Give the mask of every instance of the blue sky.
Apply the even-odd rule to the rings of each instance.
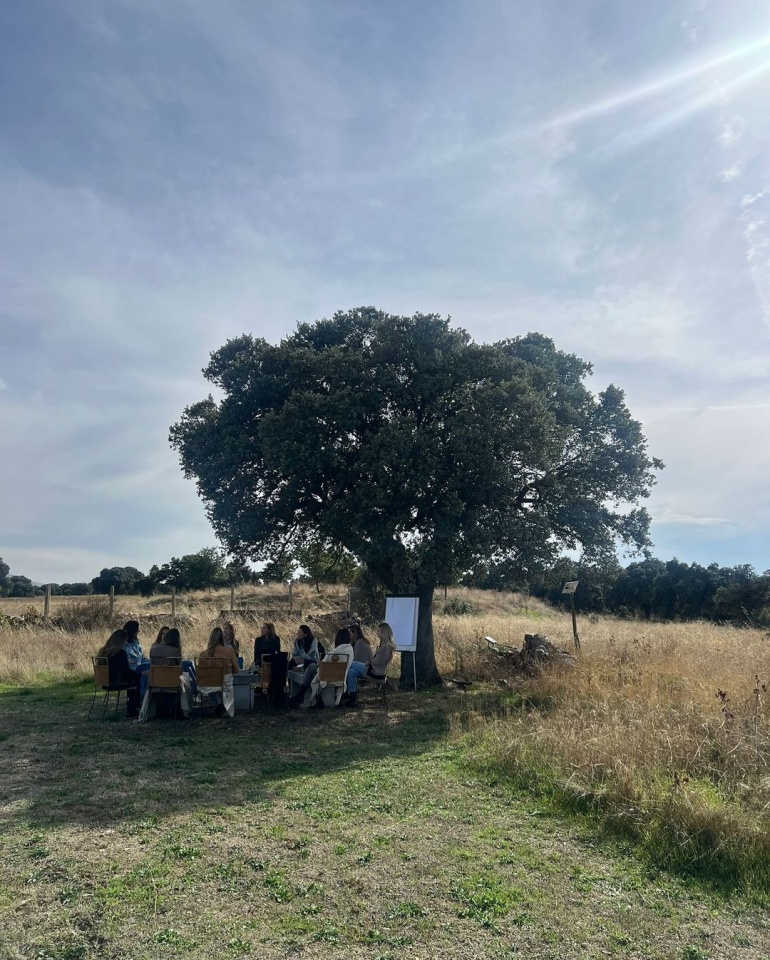
[[[90,580],[104,566],[132,564],[142,569],[215,542],[191,482],[184,481],[166,435],[186,404],[208,393],[200,372],[211,350],[245,330],[277,341],[301,322],[367,303],[395,313],[441,312],[483,341],[539,330],[594,364],[594,388],[616,382],[645,430],[652,452],[668,464],[649,504],[657,557],[769,568],[770,510],[766,489],[770,433],[770,2],[755,0],[546,0],[535,4],[498,0],[264,0],[35,0],[0,7],[0,557],[36,581]]]

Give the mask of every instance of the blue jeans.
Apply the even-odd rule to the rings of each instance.
[[[367,668],[366,664],[361,662],[353,662],[348,671],[346,681],[346,689],[349,694],[357,693],[357,682],[359,678],[365,676]]]

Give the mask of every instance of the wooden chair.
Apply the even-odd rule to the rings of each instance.
[[[330,688],[334,690],[338,689],[344,694],[344,686],[345,678],[348,666],[348,660],[347,656],[336,654],[332,654],[329,660],[324,660],[319,663],[317,676],[320,683],[327,685],[321,688],[321,696],[323,701],[323,691]],[[337,696],[335,692],[335,700]]]
[[[114,713],[117,714],[120,704],[120,697],[122,692],[132,688],[132,684],[111,684],[109,676],[109,662],[107,657],[91,657],[94,673],[94,692],[87,719],[90,719],[99,691],[103,691],[102,710],[102,720],[105,716],[110,697],[113,692],[117,693]]]
[[[179,696],[180,678],[182,667],[180,658],[163,658],[150,663],[148,686],[149,696],[169,694],[174,695],[174,717],[176,718],[179,705]]]
[[[263,654],[261,658],[260,691],[261,690],[263,694],[267,694],[272,678],[272,662],[271,660],[272,654]]]
[[[201,688],[211,688],[211,692],[223,691],[225,672],[225,662],[220,658],[209,656],[201,656],[195,659],[195,665],[198,691],[195,698],[195,706],[203,707],[205,698],[208,694],[201,693]]]
[[[178,692],[181,672],[181,658],[163,658],[162,660],[151,662],[149,674],[148,688],[152,691],[169,692]]]
[[[347,658],[333,653],[330,659],[319,662],[318,673],[319,681],[334,685],[343,685],[347,669]]]

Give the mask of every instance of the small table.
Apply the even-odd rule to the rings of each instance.
[[[254,700],[254,688],[260,683],[260,677],[251,671],[243,670],[233,675],[232,680],[233,684],[234,704],[235,711],[244,711],[253,712]]]
[[[294,696],[298,694],[304,678],[305,670],[303,669],[293,669],[287,671],[287,678],[289,682],[289,692],[290,696]]]

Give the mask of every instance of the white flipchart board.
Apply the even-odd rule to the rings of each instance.
[[[402,653],[411,652],[413,657],[414,681],[416,691],[416,653],[419,604],[419,598],[415,596],[388,596],[386,600],[385,620],[392,627],[397,651]]]

